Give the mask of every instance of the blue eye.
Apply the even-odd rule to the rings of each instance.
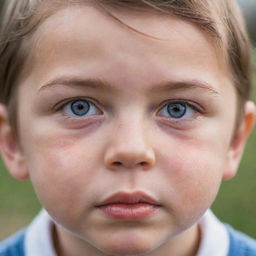
[[[76,101],[72,101],[64,105],[63,110],[66,114],[73,116],[80,117],[86,116],[95,115],[100,113],[100,111],[92,102],[85,100],[74,100]]]
[[[169,115],[174,118],[181,118],[185,115],[187,110],[187,106],[184,104],[176,103],[178,104],[168,104],[167,106],[167,110]]]
[[[71,107],[72,113],[78,116],[82,116],[88,113],[88,112],[90,108],[90,106],[88,102],[79,100],[74,102],[71,105]]]
[[[186,117],[190,117],[194,115],[196,111],[196,109],[189,105],[190,104],[175,102],[177,103],[169,103],[165,105],[164,106],[159,112],[161,116],[163,116],[175,119],[181,119]]]

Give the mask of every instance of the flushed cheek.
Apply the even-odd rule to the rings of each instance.
[[[200,216],[201,216],[206,209],[210,207],[217,193],[222,177],[222,166],[223,162],[218,153],[215,154],[205,148],[205,151],[193,150],[186,147],[186,151],[181,149],[168,158],[162,161],[165,166],[161,167],[165,172],[165,185],[162,185],[167,189],[166,194],[169,196],[166,199],[168,209],[174,216],[179,224],[194,221]]]
[[[92,156],[95,152],[92,147],[85,149],[77,142],[63,139],[62,143],[58,143],[60,137],[54,138],[50,136],[47,138],[43,137],[35,141],[35,145],[39,146],[33,148],[33,152],[28,152],[29,162],[29,168],[31,179],[40,200],[45,207],[50,211],[53,216],[57,216],[61,213],[69,212],[72,208],[72,215],[77,215],[87,207],[86,203],[90,203],[90,197],[94,175],[96,167],[96,159]]]

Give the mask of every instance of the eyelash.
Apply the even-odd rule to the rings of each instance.
[[[69,105],[79,101],[87,102],[89,106],[89,110],[88,110],[89,112],[92,105],[96,108],[98,112],[102,114],[101,108],[98,105],[100,104],[96,102],[95,101],[94,99],[82,98],[73,98],[71,99],[70,99],[62,101],[56,105],[55,106],[54,108],[55,112],[59,112],[61,111],[67,119],[76,120],[84,118],[87,118],[92,116],[96,116],[96,114],[80,116],[78,115],[76,116],[75,114],[73,115],[65,113],[64,109]],[[88,113],[87,111],[86,115]]]
[[[165,100],[158,109],[156,113],[158,113],[156,115],[164,119],[165,121],[179,123],[177,122],[191,121],[195,120],[195,118],[204,112],[204,111],[201,106],[197,105],[199,104],[189,102],[185,100],[174,100],[176,101]],[[80,121],[78,120],[94,117],[99,115],[99,112],[102,116],[103,112],[99,106],[100,104],[93,99],[83,98],[71,98],[73,99],[66,100],[59,103],[55,106],[55,111],[57,112],[61,111],[66,119],[73,121]],[[85,115],[78,116],[80,115],[70,114],[69,114],[64,111],[65,107],[66,107],[71,104],[73,104],[77,101],[83,101],[88,103],[89,107],[89,112],[92,105],[97,109],[98,113],[96,114],[87,115],[88,111]],[[185,106],[185,113],[180,118],[176,118],[171,116],[168,110],[164,109],[171,105],[176,105]],[[189,110],[194,112],[191,115],[191,117],[187,117],[183,118]],[[168,116],[164,115],[168,112]]]
[[[186,110],[188,110],[188,108],[195,112],[195,115],[203,114],[204,112],[203,108],[199,105],[198,104],[189,102],[185,100],[178,100],[172,101],[168,100],[161,104],[157,113],[163,112],[163,109],[169,105],[181,105],[186,106]],[[183,121],[184,118],[182,118],[185,114],[180,118],[176,118],[169,116],[171,117],[164,117],[164,116],[160,114],[160,116],[165,118],[168,119],[173,119],[177,122],[179,121]]]

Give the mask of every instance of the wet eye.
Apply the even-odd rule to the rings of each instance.
[[[177,119],[188,117],[186,118],[191,117],[197,112],[195,108],[186,103],[169,103],[165,105],[162,108],[159,113],[162,116]]]
[[[79,117],[95,115],[101,113],[99,109],[91,102],[86,100],[76,100],[71,102],[70,102],[65,105],[64,104],[63,111],[67,114],[73,116]]]

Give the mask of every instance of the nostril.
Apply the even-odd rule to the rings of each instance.
[[[145,161],[138,163],[143,167],[148,166],[148,163]]]
[[[136,163],[132,164],[132,166],[129,165],[130,167],[134,166],[133,167],[137,166],[146,167],[150,164],[146,161],[141,161],[140,163],[139,161],[136,165]],[[112,167],[128,166],[128,164],[127,163],[123,163],[120,161],[116,161],[112,162]]]
[[[134,169],[141,168],[147,170],[145,169],[150,169],[155,163],[155,156],[153,153],[149,152],[125,152],[127,151],[121,152],[120,151],[114,152],[116,151],[112,152],[106,156],[105,155],[104,162],[105,166],[109,169],[114,170],[126,168],[127,169]]]
[[[117,167],[122,165],[123,164],[119,161],[116,161],[112,163],[112,165]]]

